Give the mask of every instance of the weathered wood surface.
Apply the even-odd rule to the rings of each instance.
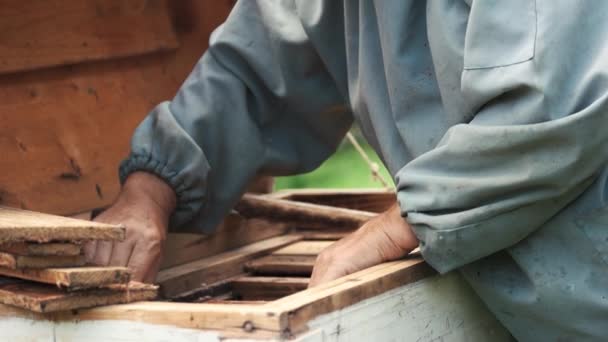
[[[54,316],[57,320],[131,320],[190,328],[213,330],[220,330],[224,333],[234,333],[241,337],[262,338],[289,336],[306,330],[306,323],[310,320],[331,311],[338,310],[393,289],[435,274],[421,259],[410,259],[383,264],[280,299],[261,305],[240,305],[204,304],[146,302],[117,306],[103,307],[81,311],[75,314]]]
[[[27,71],[51,66],[73,64],[88,61],[103,60],[169,50],[177,48],[179,44],[172,26],[166,2],[162,0],[53,0],[26,2],[14,0],[0,0],[0,74],[18,71]]]
[[[160,102],[172,98],[177,90],[207,47],[210,32],[223,22],[232,5],[232,1],[179,0],[168,2],[169,11],[180,45],[177,50],[164,53],[153,53],[140,56],[49,68],[0,76],[0,140],[0,171],[0,204],[56,214],[66,215],[83,212],[111,204],[120,188],[115,168],[129,152],[129,141],[133,131],[149,111]],[[24,7],[36,6],[64,2],[61,0],[48,1],[21,2]],[[100,5],[128,6],[131,2],[115,0],[99,0]],[[133,24],[129,31],[156,32],[156,28],[138,28]],[[27,35],[22,36],[19,31],[13,31],[14,38],[24,42]],[[156,1],[147,1],[148,6],[155,6]],[[69,0],[80,6],[80,0]],[[100,26],[99,30],[112,30]]]
[[[396,201],[396,197],[394,189],[386,190],[388,189],[299,189],[295,190],[285,190],[274,193],[272,197],[280,199],[290,200],[310,203],[322,205],[332,206],[378,213],[388,210]]]
[[[236,214],[232,214],[227,216],[215,233],[208,235],[184,233],[169,233],[165,245],[165,254],[162,262],[161,269],[166,269],[175,266],[207,257],[233,249],[244,246],[248,244],[285,234],[289,230],[289,225],[285,224],[257,219],[246,220]]]
[[[123,240],[125,236],[125,228],[120,226],[99,223],[52,215],[5,207],[0,207],[0,243],[28,241],[42,242],[57,241],[77,241],[97,239],[98,240]]]
[[[413,258],[404,260],[386,263],[366,269],[295,294],[277,300],[272,303],[272,308],[284,323],[283,329],[291,334],[295,334],[306,330],[308,322],[314,317],[341,309],[365,299],[370,298],[397,287],[425,278],[436,273],[420,258]]]
[[[306,240],[338,240],[343,238],[347,236],[357,229],[337,229],[339,230],[327,229],[322,230],[314,229],[297,229],[293,232],[302,236]]]
[[[281,335],[278,325],[274,330],[260,328],[272,326],[263,324],[262,318],[277,319],[266,315],[273,313],[261,308],[270,307],[272,303],[263,304],[249,303],[242,305],[157,303],[153,302],[137,303],[81,310],[75,313],[63,313],[51,314],[48,321],[28,311],[0,304],[0,340],[16,342],[44,341],[84,341],[97,342],[117,340],[132,342],[167,340],[179,342],[206,342],[263,340],[268,341],[324,342],[412,341],[473,342],[480,341],[513,342],[508,333],[487,309],[458,273],[452,272],[441,276],[434,276],[390,290],[369,298],[361,298],[354,304],[338,310],[312,318],[307,324],[307,330],[290,338]],[[248,332],[242,329],[246,322],[251,322],[256,329]],[[221,307],[237,310],[233,315]],[[377,285],[382,289],[382,282]]]
[[[273,300],[305,290],[308,287],[309,279],[301,277],[267,277],[247,276],[233,280],[230,284],[233,295],[246,301],[257,300],[261,300],[266,301]]]
[[[72,243],[40,243],[18,242],[16,243],[10,243],[0,244],[0,251],[6,252],[18,255],[29,256],[76,256],[82,254],[82,247],[80,244]]]
[[[0,267],[0,275],[29,280],[42,283],[50,284],[69,289],[74,289],[95,288],[110,284],[127,283],[130,279],[130,273],[128,269],[124,267],[89,267],[67,268],[26,269],[13,269]]]
[[[332,245],[336,241],[330,240],[320,240],[316,241],[299,241],[275,251],[271,254],[276,255],[310,255],[315,256],[321,253],[325,249]]]
[[[310,276],[312,272],[316,259],[316,255],[272,255],[253,260],[245,264],[245,270],[257,275],[280,276]]]
[[[58,267],[74,267],[83,266],[86,262],[84,255],[68,256],[22,256],[4,252],[0,252],[0,267],[3,267],[13,269],[20,269],[27,268],[36,269]]]
[[[111,286],[104,288],[80,291],[66,292],[53,286],[17,280],[4,278],[0,279],[0,303],[19,307],[36,312],[43,313],[88,308],[103,305],[107,305],[155,299],[157,292],[157,287],[152,285],[137,283],[131,283],[127,286]]]
[[[329,227],[346,228],[357,228],[370,219],[377,215],[369,212],[312,204],[308,203],[283,200],[261,195],[245,194],[235,207],[239,214],[245,217],[252,218],[262,218],[266,219],[292,223],[298,227],[309,228],[325,228]]]
[[[261,241],[220,254],[167,269],[163,270],[158,274],[157,281],[160,285],[162,295],[169,298],[174,297],[180,294],[199,287],[205,284],[210,284],[233,276],[242,272],[243,264],[249,260],[272,252],[277,249],[297,241],[302,237],[295,235],[286,235]]]
[[[515,340],[487,308],[462,277],[456,271],[445,275],[426,278],[406,286],[402,286],[347,307],[317,317],[307,322],[307,331],[292,340],[296,342],[334,342],[347,341],[351,342],[390,341],[417,342],[421,341],[450,342],[514,342]]]

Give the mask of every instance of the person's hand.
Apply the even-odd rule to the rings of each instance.
[[[403,257],[417,247],[418,241],[407,221],[401,216],[398,205],[394,205],[387,211],[370,220],[355,232],[333,244],[320,253],[315,263],[309,287],[315,286],[375,265]]]
[[[90,243],[85,246],[85,253],[89,262],[98,265],[126,266],[131,269],[133,280],[146,282],[150,283],[154,281],[160,265],[164,241],[167,233],[169,218],[176,205],[176,197],[174,191],[161,179],[151,174],[143,172],[135,172],[128,177],[118,198],[113,205],[97,217],[95,221],[112,224],[120,224],[126,227],[126,237],[125,241],[115,243],[103,241]]]

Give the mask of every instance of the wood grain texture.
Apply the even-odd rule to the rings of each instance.
[[[16,243],[12,243],[0,244],[0,251],[6,252],[18,255],[29,256],[76,256],[82,254],[82,245],[75,243],[41,243],[20,242]]]
[[[257,300],[270,301],[305,290],[308,287],[309,279],[301,277],[263,277],[247,276],[233,280],[230,284],[232,290],[233,296],[246,301]]]
[[[409,259],[391,262],[378,265],[329,282],[272,302],[272,307],[284,323],[284,330],[290,335],[307,330],[307,322],[313,318],[329,312],[335,311],[390,290],[435,274],[435,271],[420,258]]]
[[[120,226],[106,224],[28,211],[5,207],[0,207],[0,243],[10,242],[33,241],[38,242],[61,241],[104,240],[122,241],[125,236],[125,228]]]
[[[378,214],[356,210],[333,207],[293,201],[283,200],[261,195],[245,194],[235,207],[239,214],[245,217],[252,218],[262,218],[266,219],[292,223],[298,227],[307,228],[357,228]]]
[[[68,256],[25,256],[17,255],[5,252],[0,252],[0,267],[3,267],[13,269],[22,269],[27,268],[36,269],[58,267],[74,267],[83,266],[86,261],[84,255]]]
[[[89,267],[67,268],[28,269],[12,269],[0,267],[0,275],[34,281],[42,283],[50,284],[69,289],[80,289],[101,287],[110,284],[126,284],[130,279],[130,273],[128,269],[124,267]]]
[[[379,213],[388,210],[390,206],[396,203],[395,189],[297,189],[295,190],[282,190],[271,195],[275,198],[317,204]]]
[[[98,60],[103,60],[169,50],[177,48],[179,44],[172,26],[165,0],[53,0],[24,2],[15,0],[0,0],[0,73],[30,70],[59,65],[65,65]]]
[[[165,53],[154,53],[133,57],[41,69],[37,71],[0,75],[0,149],[2,155],[0,165],[0,204],[56,214],[66,215],[83,212],[111,204],[120,189],[116,170],[119,163],[129,152],[129,140],[135,128],[152,108],[162,101],[172,98],[177,90],[207,47],[210,32],[223,22],[232,5],[231,1],[180,0],[169,2],[169,10],[180,45],[177,50]],[[45,1],[36,1],[40,7]],[[34,4],[23,2],[26,7]]]
[[[276,255],[304,255],[315,256],[321,253],[325,249],[332,245],[336,241],[328,240],[320,240],[316,241],[299,241],[275,251],[271,254]]]
[[[161,291],[162,295],[168,298],[176,297],[181,294],[200,287],[205,284],[210,284],[230,277],[241,273],[245,262],[253,258],[268,254],[284,246],[297,241],[302,237],[295,235],[286,235],[261,241],[227,252],[164,270],[160,271],[157,277],[157,282],[161,287]]]
[[[270,334],[264,337],[278,339],[292,337],[307,329],[306,324],[312,319],[328,312],[332,312],[396,288],[436,274],[433,270],[420,259],[409,259],[382,264],[298,293],[261,305],[247,305],[199,304],[156,302],[146,302],[115,306],[103,307],[80,311],[75,314],[62,314],[53,317],[58,320],[128,320],[198,329],[216,330],[226,334],[243,338],[255,338],[258,333]]]
[[[169,233],[165,245],[165,249],[161,266],[161,269],[165,269],[220,253],[262,240],[282,235],[288,231],[289,226],[286,224],[256,219],[247,220],[235,214],[231,214],[227,216],[223,222],[213,234],[208,235],[185,233]]]
[[[36,312],[44,313],[80,309],[98,306],[133,302],[154,299],[157,295],[157,287],[152,285],[137,283],[131,283],[127,286],[111,286],[106,288],[71,292],[66,292],[53,286],[16,280],[8,280],[5,278],[0,281],[0,303],[19,307]]]
[[[332,229],[325,229],[321,230],[317,229],[296,229],[295,233],[302,236],[306,240],[338,240],[343,238],[347,236],[357,229],[340,229],[336,230]]]
[[[253,260],[245,264],[245,270],[257,275],[274,276],[310,276],[312,272],[316,259],[316,255],[272,255]]]

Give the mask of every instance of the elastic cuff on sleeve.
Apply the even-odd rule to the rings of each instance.
[[[151,154],[131,153],[128,158],[122,161],[119,168],[119,179],[122,186],[129,175],[138,171],[143,171],[151,173],[164,180],[175,192],[177,201],[176,208],[170,219],[169,227],[173,228],[177,228],[189,222],[201,209],[203,201],[202,195],[194,193],[197,191],[189,190],[188,185],[183,181],[183,177],[178,177],[178,173],[170,168],[167,163],[155,159]]]

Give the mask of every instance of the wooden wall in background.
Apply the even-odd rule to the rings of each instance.
[[[133,130],[151,108],[160,102],[171,98],[207,47],[209,34],[228,16],[233,0],[52,0],[0,0],[0,205],[8,205],[59,214],[71,214],[108,205],[118,193],[117,165],[128,152],[129,140]]]

